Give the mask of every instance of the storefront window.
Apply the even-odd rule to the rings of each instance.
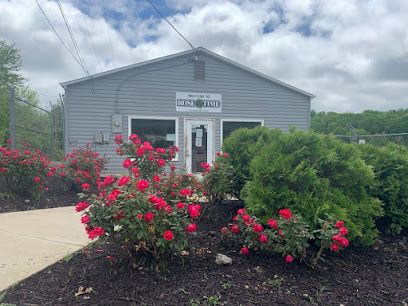
[[[262,125],[262,121],[258,120],[260,121],[222,121],[222,139],[224,139],[230,135],[234,130],[241,128],[253,128]]]
[[[177,147],[177,136],[176,119],[157,119],[135,118],[131,118],[131,133],[139,136],[142,141],[149,141],[154,147],[158,147],[167,148],[171,146],[176,145]]]

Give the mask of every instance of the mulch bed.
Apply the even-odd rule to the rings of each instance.
[[[7,291],[4,302],[20,305],[312,305],[407,305],[408,301],[408,240],[406,234],[394,237],[384,235],[373,247],[364,249],[346,249],[342,254],[328,254],[316,269],[295,262],[289,265],[284,263],[283,258],[262,254],[255,254],[245,257],[239,254],[240,245],[233,240],[221,236],[218,229],[230,220],[234,212],[242,205],[238,202],[226,202],[207,212],[206,218],[200,221],[200,230],[191,242],[191,248],[187,256],[169,259],[166,271],[159,273],[142,268],[133,267],[131,258],[119,255],[124,251],[114,244],[98,243],[28,278]],[[229,266],[217,266],[214,261],[218,252],[232,257],[233,263]],[[93,292],[74,297],[80,286],[92,288]]]
[[[0,213],[31,210],[36,209],[51,208],[75,205],[78,201],[78,191],[75,191],[67,187],[61,178],[52,178],[48,184],[49,190],[39,197],[32,197],[28,196],[26,197],[10,194],[0,186]]]

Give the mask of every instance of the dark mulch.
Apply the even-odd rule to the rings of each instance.
[[[30,210],[36,209],[51,208],[74,205],[78,200],[77,192],[67,187],[65,183],[59,178],[52,178],[48,184],[50,190],[38,197],[28,196],[25,197],[11,194],[5,190],[0,185],[0,213],[1,213]]]
[[[241,256],[238,252],[240,245],[230,239],[223,239],[219,233],[218,229],[229,220],[240,204],[229,202],[218,206],[212,211],[208,211],[208,217],[200,222],[200,230],[192,243],[189,255],[179,258],[170,258],[166,272],[158,273],[140,268],[134,268],[129,258],[118,256],[122,251],[120,247],[109,244],[96,245],[87,250],[76,253],[71,259],[66,259],[34,275],[8,290],[4,302],[15,303],[19,305],[74,305],[78,304],[95,305],[308,305],[312,304],[325,305],[405,305],[408,300],[408,240],[406,235],[395,237],[382,237],[374,247],[365,249],[349,249],[338,255],[331,254],[324,257],[324,262],[314,270],[298,263],[286,265],[280,257],[261,254],[254,254],[248,257]],[[233,264],[229,266],[217,266],[214,262],[216,253],[223,253],[233,258]],[[80,286],[93,289],[92,293],[74,297]],[[112,256],[119,259],[107,259],[106,256]]]

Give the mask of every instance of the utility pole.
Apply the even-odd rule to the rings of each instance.
[[[10,147],[15,148],[16,144],[16,118],[15,97],[15,91],[14,87],[10,86],[8,92],[9,96],[9,138],[12,142]]]

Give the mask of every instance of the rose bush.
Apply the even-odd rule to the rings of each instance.
[[[71,188],[78,190],[85,190],[93,188],[96,188],[100,180],[100,174],[106,164],[106,160],[93,150],[89,144],[83,148],[78,148],[68,153],[64,159],[64,164],[62,164],[59,173]]]
[[[99,192],[83,196],[82,201],[77,204],[76,210],[83,213],[81,220],[85,225],[89,238],[104,237],[111,239],[115,238],[119,239],[124,243],[128,250],[146,263],[161,263],[167,254],[178,253],[187,247],[187,235],[197,230],[196,221],[201,213],[201,206],[193,201],[200,192],[200,185],[194,185],[194,176],[176,173],[174,165],[170,164],[178,150],[177,147],[163,148],[153,148],[149,142],[142,142],[136,134],[129,137],[130,142],[125,142],[119,134],[115,140],[118,145],[118,154],[127,156],[122,166],[130,171],[128,175],[117,178],[107,176],[97,186]],[[168,165],[168,173],[164,171]]]
[[[257,218],[248,214],[245,209],[239,209],[236,216],[233,219],[233,223],[221,229],[222,234],[237,237],[243,245],[240,251],[242,255],[249,255],[251,250],[262,250],[270,252],[275,252],[281,255],[287,263],[291,263],[295,259],[302,261],[306,260],[315,266],[323,251],[329,249],[333,252],[338,252],[349,245],[348,239],[345,237],[348,232],[343,221],[332,222],[332,220],[322,221],[322,226],[319,230],[312,231],[300,215],[292,213],[290,209],[280,209],[278,218],[271,218],[267,220],[266,224],[261,224]],[[316,253],[311,258],[307,258],[307,252],[311,241],[320,247]]]
[[[229,157],[228,153],[217,152],[217,157],[211,166],[210,164],[204,163],[201,165],[204,170],[202,174],[202,185],[205,192],[205,195],[209,203],[213,203],[220,202],[227,196],[232,193],[233,179],[233,168],[227,161]]]
[[[51,177],[55,175],[57,168],[51,167],[48,157],[39,150],[33,150],[28,147],[24,147],[23,149],[11,148],[9,141],[8,146],[0,146],[0,183],[7,193],[9,192],[23,196],[39,196],[47,187],[47,177]]]

